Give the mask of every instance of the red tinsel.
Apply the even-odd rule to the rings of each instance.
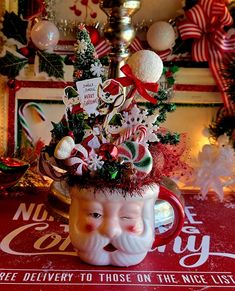
[[[176,145],[164,144],[160,143],[150,144],[150,151],[152,155],[153,159],[153,164],[152,175],[159,179],[164,176],[169,177],[174,177],[178,179],[184,177],[185,181],[190,175],[192,170],[186,161],[189,156],[186,149],[186,141],[187,137],[186,134],[181,134],[180,142]]]

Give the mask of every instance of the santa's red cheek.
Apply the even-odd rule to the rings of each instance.
[[[87,224],[85,227],[85,228],[87,232],[91,232],[94,231],[95,227],[91,224]]]
[[[127,227],[127,231],[130,232],[135,233],[136,231],[136,230],[135,226],[131,225]]]

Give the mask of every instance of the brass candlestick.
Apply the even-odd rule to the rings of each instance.
[[[129,51],[128,47],[134,39],[135,35],[135,31],[133,26],[131,22],[132,21],[132,17],[140,8],[141,4],[141,0],[105,0],[100,2],[100,8],[105,12],[108,17],[108,21],[104,28],[104,35],[109,41],[112,47],[111,51],[109,55],[110,59],[109,78],[113,78],[120,77],[121,73],[120,69],[124,64],[129,55]]]

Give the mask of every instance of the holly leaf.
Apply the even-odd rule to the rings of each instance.
[[[63,79],[64,77],[64,72],[63,68],[64,66],[63,59],[60,55],[53,53],[49,53],[42,51],[37,51],[37,54],[39,58],[39,73],[48,73],[46,74],[50,77],[54,77],[58,79]]]
[[[7,50],[5,56],[1,57],[0,60],[0,74],[7,76],[9,77],[7,78],[14,78],[19,75],[20,70],[27,64],[28,64],[28,59],[23,57],[19,57],[12,53],[8,51]]]
[[[68,135],[68,131],[69,131],[68,127],[64,125],[62,121],[58,122],[60,123],[51,122],[53,127],[52,131],[51,129],[52,137],[53,138],[55,142],[57,142],[63,138],[64,136]]]
[[[28,25],[28,21],[23,20],[17,15],[13,12],[9,13],[10,12],[6,12],[4,16],[3,25],[2,31],[4,35],[8,38],[12,38],[16,40],[25,45],[26,45],[28,41],[27,38],[27,33],[26,33]]]

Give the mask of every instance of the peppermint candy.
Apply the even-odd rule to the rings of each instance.
[[[153,161],[152,160],[152,156],[150,152],[147,147],[137,142],[133,141],[126,141],[118,146],[118,156],[123,159],[124,162],[128,162],[132,163],[134,168],[139,172],[147,175],[147,174],[151,172],[152,168]]]
[[[53,158],[50,159],[48,155],[45,151],[45,150],[46,149],[42,150],[39,157],[38,168],[39,174],[40,172],[42,176],[43,175],[47,176],[56,181],[58,181],[65,177],[65,171],[59,171],[58,167],[54,166],[53,163],[53,161],[55,165],[56,163]]]
[[[64,161],[65,165],[71,169],[71,171],[73,174],[74,175],[82,176],[84,173],[88,171],[88,163],[89,153],[87,149],[80,144],[77,144],[74,149],[78,150],[77,151],[74,156],[68,158]]]

